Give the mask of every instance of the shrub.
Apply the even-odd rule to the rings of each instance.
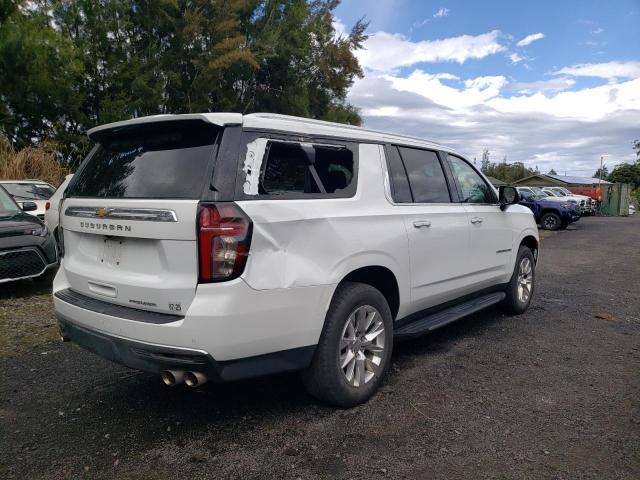
[[[62,166],[56,157],[56,146],[53,144],[45,144],[39,147],[28,147],[18,151],[14,149],[6,138],[0,132],[0,180],[17,180],[34,179],[46,181],[56,187],[60,185],[68,173],[70,173],[68,168]]]

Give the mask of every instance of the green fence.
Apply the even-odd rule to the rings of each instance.
[[[627,216],[629,212],[629,206],[631,198],[631,189],[629,184],[604,184],[600,186],[602,196],[602,200],[600,208],[600,214],[607,216]]]

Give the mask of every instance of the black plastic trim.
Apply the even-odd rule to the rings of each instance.
[[[394,325],[394,329],[397,330],[405,325],[421,319],[421,318],[435,314],[439,312],[465,303],[488,294],[498,292],[504,292],[508,286],[508,282],[504,284],[500,284],[482,289],[460,297],[455,299],[414,313],[397,320]]]
[[[309,366],[315,352],[315,345],[279,351],[267,354],[220,362],[215,360],[208,352],[167,346],[150,344],[126,339],[80,326],[58,313],[57,317],[62,337],[72,341],[83,348],[111,361],[133,368],[156,374],[168,369],[176,369],[206,373],[210,380],[218,382],[234,381],[267,375],[305,369]]]
[[[130,307],[115,304],[92,298],[69,289],[65,289],[55,292],[55,297],[64,302],[77,307],[94,312],[114,317],[154,324],[164,324],[179,321],[185,317],[148,311]]]
[[[401,326],[395,329],[394,336],[399,339],[415,337],[424,334],[460,319],[485,309],[502,301],[506,298],[506,292],[494,292],[483,295],[449,307],[434,313],[423,316]]]

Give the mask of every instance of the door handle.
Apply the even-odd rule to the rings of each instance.
[[[473,224],[479,224],[483,222],[483,219],[480,217],[474,217],[469,221]]]
[[[416,228],[423,228],[432,226],[430,220],[421,220],[413,222],[413,226]]]

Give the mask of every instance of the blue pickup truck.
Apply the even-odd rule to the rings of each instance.
[[[571,223],[580,220],[580,214],[576,205],[569,203],[562,203],[546,200],[546,196],[534,194],[526,191],[519,191],[520,199],[519,203],[531,209],[537,222],[541,228],[548,230],[555,230],[564,229]]]

